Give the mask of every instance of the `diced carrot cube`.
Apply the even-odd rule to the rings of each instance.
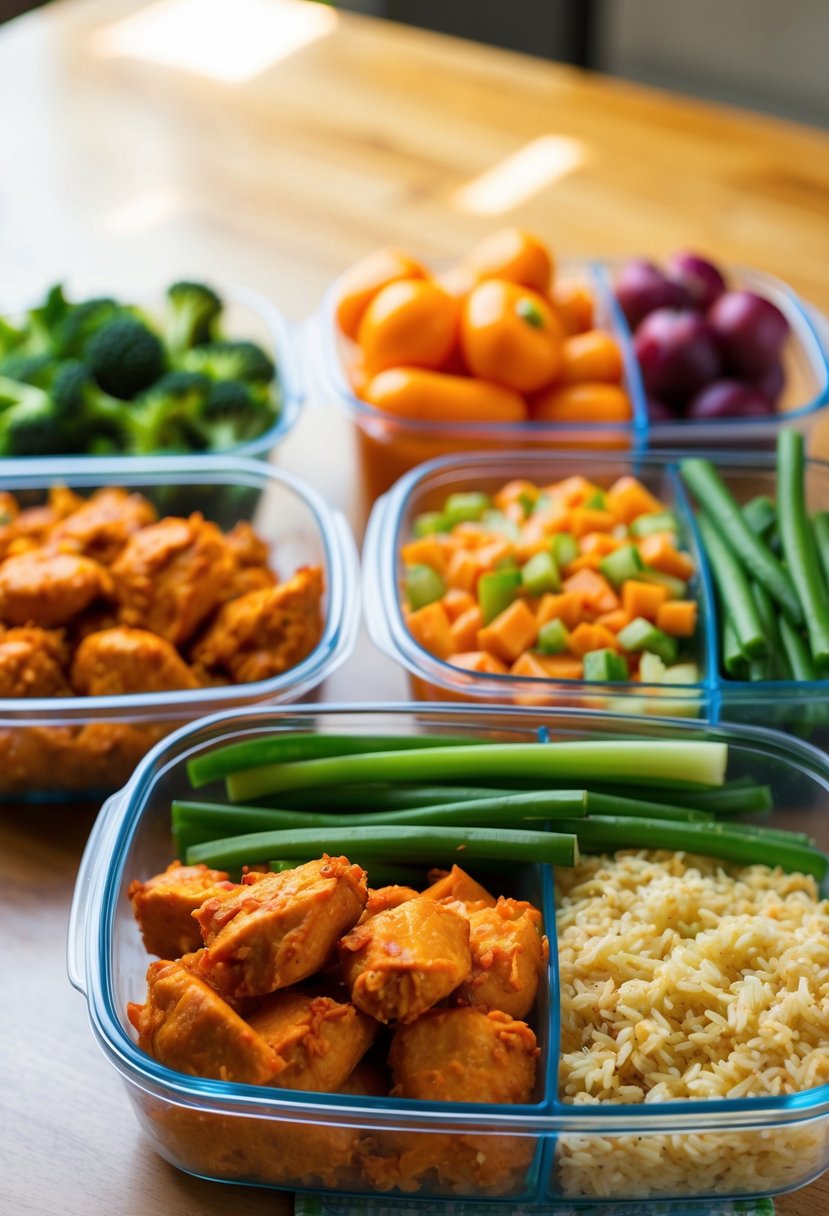
[[[453,622],[460,616],[475,605],[475,598],[470,592],[456,588],[450,588],[444,595],[441,600],[449,618]]]
[[[520,503],[522,499],[527,498],[534,502],[538,498],[540,491],[536,484],[525,479],[514,479],[499,489],[493,497],[494,506],[503,511],[511,504]]]
[[[613,611],[599,615],[596,619],[595,624],[604,627],[614,634],[618,633],[630,623],[631,618],[624,608],[619,608]]]
[[[477,561],[474,552],[467,550],[459,550],[450,557],[446,571],[446,581],[451,588],[464,591],[470,594],[474,594],[481,571],[480,565]]]
[[[674,600],[663,603],[658,610],[656,621],[657,626],[666,633],[678,637],[692,637],[695,631],[697,620],[697,604],[693,601]]]
[[[583,665],[581,659],[565,653],[550,655],[538,655],[537,658],[539,663],[543,668],[548,678],[559,679],[581,679],[583,675]]]
[[[577,593],[581,595],[584,604],[596,614],[600,614],[612,611],[619,607],[618,597],[604,576],[595,571],[587,569],[581,569],[572,574],[565,579],[563,585],[565,592]]]
[[[468,610],[463,613],[452,622],[451,629],[454,650],[461,652],[472,650],[476,648],[478,631],[484,627],[484,621],[482,611],[478,605],[474,604]]]
[[[480,547],[476,552],[476,560],[480,563],[482,572],[490,570],[500,561],[506,558],[514,556],[514,547],[506,537],[494,537],[490,538],[488,542]]]
[[[570,562],[566,568],[571,574],[583,570],[591,570],[598,571],[603,559],[600,553],[594,551],[587,553],[582,553],[571,562]]]
[[[601,492],[599,487],[580,475],[575,475],[544,488],[543,492],[569,507],[579,506]]]
[[[641,514],[651,514],[666,510],[664,506],[636,477],[625,475],[617,480],[606,493],[605,499],[607,508],[614,516],[614,522],[630,523]]]
[[[526,602],[520,599],[515,601],[486,626],[478,632],[477,639],[479,649],[485,650],[508,663],[514,662],[523,651],[530,648],[535,642],[538,630],[536,618]]]
[[[613,514],[605,509],[578,506],[571,509],[570,514],[570,529],[575,537],[580,538],[591,532],[610,532],[617,522]]]
[[[598,531],[588,533],[581,537],[579,547],[582,554],[596,553],[601,556],[605,556],[619,548],[623,542],[618,538],[607,532]]]
[[[440,601],[435,601],[408,615],[407,624],[411,633],[424,649],[441,659],[448,659],[454,649],[449,618]]]
[[[584,607],[581,594],[564,592],[556,594],[548,593],[542,596],[536,615],[537,624],[540,629],[543,624],[555,619],[560,619],[568,631],[573,629],[582,621],[584,614]]]
[[[488,674],[505,674],[509,671],[507,665],[490,653],[485,651],[473,651],[456,654],[452,658],[452,665],[468,670]]]
[[[420,564],[429,566],[441,574],[445,573],[447,562],[445,551],[441,545],[432,537],[424,537],[412,541],[402,546],[401,554],[403,562],[408,565]]]
[[[649,620],[655,621],[660,607],[667,599],[668,593],[666,587],[656,584],[649,584],[630,579],[624,583],[622,590],[622,607],[632,621],[637,617],[644,617]]]
[[[665,540],[664,536],[657,534],[644,538],[639,544],[639,551],[643,561],[648,565],[661,572],[686,581],[692,577],[695,567],[692,559],[688,554],[677,550]]]
[[[509,673],[516,676],[539,679],[545,679],[549,678],[547,673],[540,661],[538,656],[531,651],[524,651],[512,665]]]
[[[581,658],[590,651],[607,648],[620,649],[619,643],[616,635],[602,626],[582,622],[570,635],[568,641],[568,648],[574,656]]]

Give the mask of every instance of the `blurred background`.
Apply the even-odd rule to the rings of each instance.
[[[609,74],[829,128],[829,90],[826,85],[826,64],[829,53],[829,2],[823,0],[579,0],[415,0],[344,0],[339,7],[609,73]],[[42,4],[36,0],[0,0],[0,22]]]

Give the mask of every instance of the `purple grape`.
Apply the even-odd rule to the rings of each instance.
[[[653,264],[643,259],[633,259],[623,267],[616,285],[616,296],[631,328],[635,330],[644,317],[660,307],[683,308],[688,302],[684,289],[677,283],[671,281]]]
[[[634,345],[647,392],[668,401],[685,401],[721,373],[721,361],[716,338],[705,318],[690,310],[659,309],[646,317],[636,331]]]
[[[780,362],[774,362],[766,371],[759,375],[751,377],[747,382],[751,388],[765,397],[775,407],[785,386],[785,372]]]
[[[738,374],[754,376],[769,370],[778,359],[789,328],[787,320],[781,311],[767,299],[748,291],[735,291],[722,294],[708,312],[708,320],[720,339],[729,367]]]
[[[646,406],[648,418],[651,423],[668,422],[676,421],[677,415],[675,411],[667,404],[661,400],[649,395],[646,401]]]
[[[707,310],[726,290],[725,280],[719,270],[710,262],[690,252],[678,252],[671,257],[667,265],[667,275],[670,280],[680,285],[687,295],[690,305],[703,311]]]
[[[735,380],[722,379],[710,383],[693,398],[686,411],[686,418],[697,420],[766,415],[774,411],[769,400],[750,386]]]

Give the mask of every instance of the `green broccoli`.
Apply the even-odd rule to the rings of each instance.
[[[117,317],[98,329],[88,343],[85,353],[86,361],[96,381],[103,390],[118,398],[131,399],[159,378],[164,370],[165,359],[163,346],[156,334],[141,322],[131,317]]]
[[[195,282],[179,281],[167,288],[167,316],[165,326],[165,340],[168,349],[175,360],[194,346],[209,342],[215,337],[215,326],[223,307],[222,301],[213,289],[203,284]]]
[[[258,437],[273,423],[276,413],[272,398],[263,399],[259,394],[256,387],[241,381],[226,380],[211,382],[203,412],[203,433],[208,451],[223,451],[234,448]]]
[[[75,358],[83,356],[87,343],[101,327],[117,317],[129,314],[129,310],[114,299],[107,297],[94,297],[72,306],[56,327],[54,337],[54,350],[60,357]]]
[[[45,353],[34,355],[13,353],[0,360],[0,376],[30,384],[48,390],[51,386],[60,365],[50,354]]]
[[[62,422],[48,393],[35,386],[0,377],[0,456],[36,456],[60,454],[65,451],[66,437]]]
[[[51,393],[56,411],[62,422],[73,451],[87,452],[93,438],[102,434],[123,450],[126,440],[126,419],[129,407],[121,400],[106,393],[96,384],[88,367],[77,360],[68,360],[60,364],[51,386]]]
[[[134,402],[129,414],[128,425],[130,451],[140,454],[159,452],[177,452],[199,450],[205,447],[200,421],[210,387],[210,379],[197,373],[183,372],[171,372],[162,377]]]
[[[0,317],[0,357],[4,358],[23,349],[27,336],[27,329],[25,325],[21,326],[15,325],[7,319]]]
[[[53,351],[56,332],[73,307],[66,298],[61,284],[57,284],[49,289],[42,304],[29,310],[25,349],[27,353],[36,354]]]
[[[220,341],[197,347],[186,352],[181,361],[183,367],[188,370],[202,372],[217,381],[271,382],[275,374],[274,363],[265,351],[256,343],[249,341]]]

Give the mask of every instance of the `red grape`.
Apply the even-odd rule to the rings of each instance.
[[[650,262],[640,259],[633,259],[626,264],[620,273],[616,286],[617,298],[631,328],[635,330],[644,317],[660,307],[683,308],[688,302],[684,288],[668,279],[663,272]]]
[[[768,300],[749,291],[724,292],[714,303],[708,313],[710,323],[720,340],[729,367],[740,375],[754,376],[767,371],[777,362],[789,328],[787,320],[781,311]]]
[[[689,310],[659,309],[645,318],[636,331],[634,345],[646,389],[650,394],[673,401],[685,401],[721,373],[721,362],[716,337],[707,321],[701,315]]]
[[[751,388],[763,395],[772,405],[776,405],[782,393],[785,383],[785,372],[780,362],[774,362],[764,373],[751,377],[747,382]]]
[[[726,289],[725,281],[719,270],[710,262],[690,252],[678,252],[671,257],[667,265],[667,275],[670,280],[679,284],[684,290],[691,306],[706,311]]]
[[[771,402],[754,388],[739,381],[723,379],[710,383],[694,397],[687,408],[686,415],[689,419],[717,419],[729,417],[764,415],[774,411]]]
[[[676,412],[668,405],[659,399],[652,396],[648,396],[646,402],[646,406],[648,418],[651,423],[666,422],[676,421],[677,417]]]

